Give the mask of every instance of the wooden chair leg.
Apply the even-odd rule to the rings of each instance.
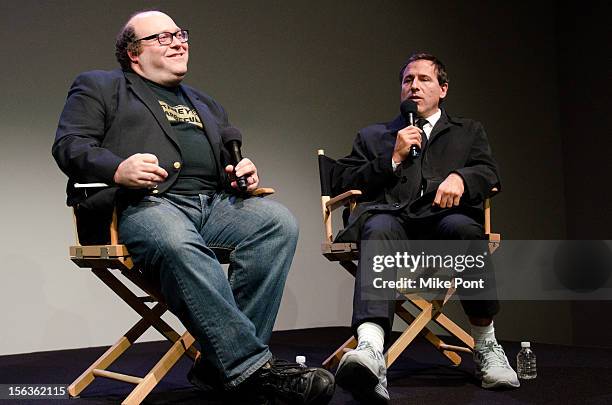
[[[352,335],[348,340],[343,343],[340,347],[325,360],[322,364],[323,367],[329,370],[331,370],[336,367],[339,363],[342,357],[346,351],[353,349],[357,346],[357,341]],[[357,265],[352,261],[339,261],[339,264],[352,275],[354,276],[357,268]]]
[[[429,301],[413,295],[406,297],[409,302],[422,312],[416,317],[400,305],[396,309],[396,314],[410,325],[386,352],[387,368],[393,363],[418,334],[423,333],[424,337],[439,350],[455,365],[461,364],[461,358],[456,352],[471,353],[474,346],[474,339],[459,326],[441,312],[443,307],[455,291],[447,291],[442,300]],[[323,362],[323,367],[330,370],[337,366],[345,352],[356,347],[357,343],[355,338],[351,337]],[[429,321],[433,321],[439,326],[464,343],[468,347],[456,346],[447,344],[427,328]],[[355,275],[357,267],[353,261],[341,261],[339,262],[350,274]]]
[[[357,266],[355,262],[351,261],[340,261],[339,264],[347,270],[351,275],[355,276],[357,270]]]
[[[423,330],[423,336],[456,366],[460,364],[462,360],[460,356],[455,352],[450,350],[446,350],[445,347],[449,347],[443,341],[426,327]],[[414,321],[415,317],[403,307],[401,302],[398,302],[395,313],[409,325]]]
[[[352,336],[346,341],[331,355],[322,363],[323,367],[330,370],[336,367],[339,363],[343,355],[349,350],[354,349],[357,345],[357,341],[354,336]]]
[[[424,328],[434,315],[434,306],[436,306],[436,302],[429,302],[421,312],[400,336],[389,348],[385,356],[388,369],[401,354],[405,349]]]
[[[141,316],[140,320],[86,370],[69,386],[68,391],[71,396],[77,396],[98,376],[106,377],[135,384],[137,385],[130,394],[121,404],[139,405],[151,391],[185,353],[194,360],[198,353],[194,346],[195,339],[187,331],[181,336],[160,317],[168,310],[163,303],[157,302],[151,309],[120,281],[107,268],[96,268],[91,270],[110,288]],[[162,335],[173,343],[171,347],[146,376],[142,378],[125,375],[105,370],[117,359],[151,326],[158,330]]]
[[[114,344],[108,349],[77,378],[68,388],[69,394],[74,397],[80,394],[95,378],[93,370],[98,369],[106,369],[130,347],[151,325],[146,319],[141,319]],[[165,305],[157,304],[152,310],[153,314],[160,316],[166,311]]]
[[[433,318],[434,322],[437,324],[453,336],[457,338],[467,346],[472,350],[474,346],[474,339],[464,330],[449,318],[442,313],[437,313]],[[428,300],[411,298],[407,300],[413,305],[419,309],[422,310],[428,306]]]
[[[127,397],[123,400],[122,405],[139,405],[144,399],[155,387],[186,351],[196,341],[189,332],[185,332],[173,345],[151,370],[137,385]]]
[[[174,344],[181,336],[169,325],[159,317],[151,313],[151,309],[144,304],[137,296],[122,283],[108,269],[102,268],[100,269],[92,269],[95,274],[110,288],[126,302],[129,306],[150,323],[156,330]],[[197,352],[193,347],[188,349],[187,355],[194,360]]]

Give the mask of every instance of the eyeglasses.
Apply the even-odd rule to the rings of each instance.
[[[189,30],[180,30],[173,33],[168,32],[164,32],[155,34],[135,40],[134,42],[145,40],[157,39],[160,45],[170,45],[173,41],[173,37],[175,37],[182,43],[187,43],[189,38]]]

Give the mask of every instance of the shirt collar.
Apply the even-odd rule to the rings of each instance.
[[[436,113],[433,114],[428,117],[424,117],[428,122],[432,129],[440,118],[442,113],[441,109],[438,109]]]

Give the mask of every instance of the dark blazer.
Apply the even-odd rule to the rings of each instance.
[[[159,163],[169,174],[166,180],[158,186],[156,193],[162,193],[170,188],[177,178],[182,166],[181,151],[174,133],[154,94],[139,75],[117,69],[112,71],[93,71],[80,74],[70,88],[65,106],[60,118],[52,153],[60,168],[69,178],[67,188],[67,205],[81,205],[92,210],[107,210],[112,208],[118,189],[113,180],[114,174],[121,161],[136,153],[151,153],[157,156]],[[220,184],[229,188],[229,183],[223,168],[227,161],[227,156],[221,145],[220,129],[229,126],[226,111],[209,96],[185,85],[180,86],[197,111],[204,125],[206,135],[211,144],[220,178]],[[93,194],[72,187],[76,183],[103,182],[113,186]],[[122,188],[120,192],[128,198],[138,198],[155,190],[133,190]]]
[[[450,173],[458,173],[464,179],[465,189],[459,208],[452,208],[478,218],[482,217],[484,199],[488,197],[493,187],[500,188],[497,166],[493,159],[485,131],[480,123],[469,119],[451,117],[444,111],[432,131],[428,141],[419,158],[405,160],[393,173],[391,159],[398,131],[408,125],[400,115],[392,122],[371,125],[359,131],[350,154],[338,161],[333,172],[333,187],[335,195],[350,189],[360,189],[363,193],[362,202],[351,215],[344,231],[339,234],[336,241],[358,241],[362,224],[374,212],[396,212],[414,219],[440,215],[450,210],[431,206],[438,187]],[[421,197],[421,186],[425,192]]]

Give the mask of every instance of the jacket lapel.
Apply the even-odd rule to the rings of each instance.
[[[178,141],[161,107],[157,98],[141,77],[132,72],[124,72],[126,78],[128,83],[128,86],[150,111],[164,132],[174,143],[178,147]]]
[[[445,131],[453,125],[449,120],[449,117],[443,109],[440,119],[436,123],[429,136],[428,141],[425,147],[426,150],[442,133],[447,132]]]
[[[398,131],[404,128],[408,125],[404,119],[401,115],[398,115],[395,119],[387,124],[387,131],[390,133],[395,133],[395,136],[396,135]]]

